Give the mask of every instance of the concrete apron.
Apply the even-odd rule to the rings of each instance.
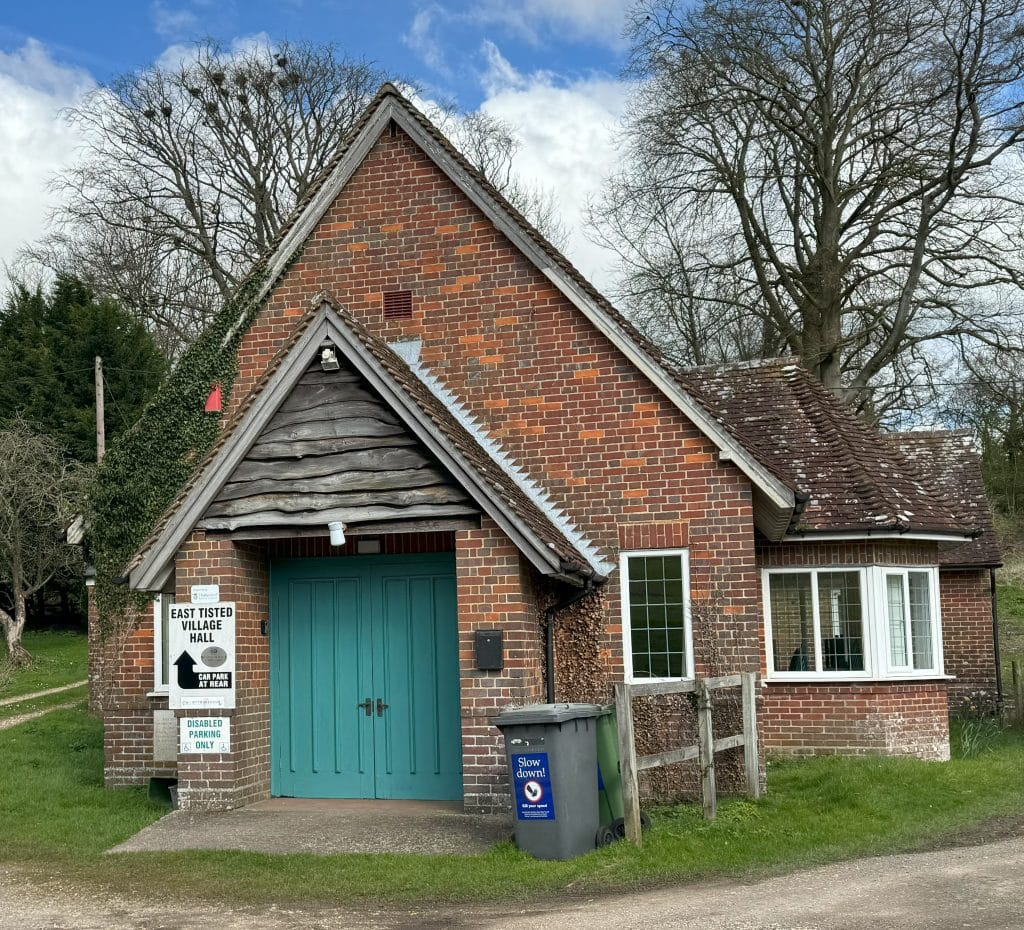
[[[201,813],[173,811],[112,849],[111,853],[194,850],[237,850],[278,854],[301,853],[323,855],[350,853],[408,853],[432,855],[474,855],[486,852],[495,844],[512,838],[512,822],[508,816],[465,814],[460,803],[411,801],[347,800],[275,798],[230,811]]]

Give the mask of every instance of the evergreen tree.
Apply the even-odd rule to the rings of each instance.
[[[144,326],[112,300],[96,300],[90,289],[73,277],[60,276],[48,293],[18,287],[0,315],[0,424],[19,416],[56,440],[68,456],[84,462],[96,461],[94,363],[96,355],[103,359],[105,382],[105,421],[108,440],[133,424],[167,372],[167,362]]]

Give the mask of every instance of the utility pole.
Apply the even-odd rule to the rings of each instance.
[[[100,356],[95,357],[96,436],[97,462],[101,462],[105,454],[105,423],[104,400],[104,383],[102,361]]]

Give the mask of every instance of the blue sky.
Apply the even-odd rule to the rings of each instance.
[[[376,4],[343,0],[95,0],[29,0],[0,7],[0,211],[21,221],[0,231],[0,261],[10,261],[22,243],[40,234],[54,201],[46,180],[72,160],[77,140],[60,119],[59,111],[119,72],[141,68],[207,35],[229,42],[258,35],[272,42],[287,38],[332,41],[353,56],[367,57],[389,72],[416,82],[427,98],[453,100],[467,110],[483,109],[516,125],[523,145],[517,164],[526,180],[543,184],[556,193],[569,234],[566,251],[599,285],[609,283],[614,260],[587,240],[581,229],[581,208],[616,162],[615,131],[629,93],[621,74],[628,50],[622,32],[630,0],[436,0],[380,0]]]

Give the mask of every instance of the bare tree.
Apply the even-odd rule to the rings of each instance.
[[[65,532],[84,499],[86,473],[81,466],[65,458],[56,442],[47,436],[35,432],[22,420],[14,420],[0,432],[0,581],[10,589],[14,615],[0,608],[0,627],[3,631],[10,660],[16,665],[29,664],[32,658],[20,643],[26,620],[27,600],[59,572],[75,566],[80,557],[78,548],[67,545]]]
[[[628,271],[621,297],[675,344],[685,361],[716,361],[718,356],[793,353],[828,386],[862,409],[900,402],[903,387],[927,376],[929,360],[981,344],[1004,346],[1011,341],[1006,301],[1018,300],[1024,279],[1020,260],[1024,214],[1019,148],[1024,132],[1024,0],[711,0],[696,8],[679,0],[646,0],[632,15],[633,71],[641,80],[628,123],[629,160],[590,215],[597,236],[619,250]],[[896,387],[888,393],[871,390],[879,379]]]
[[[67,114],[86,142],[78,163],[55,181],[66,202],[56,216],[54,233],[30,254],[51,268],[79,275],[104,296],[114,296],[150,322],[169,349],[188,343],[276,236],[293,207],[303,197],[352,128],[384,74],[366,62],[346,57],[332,44],[284,43],[275,51],[257,46],[237,51],[208,40],[177,67],[155,66],[116,78]]]
[[[24,263],[76,276],[102,295],[116,298],[149,324],[164,350],[173,357],[199,333],[257,258],[266,253],[293,209],[324,170],[386,74],[364,61],[345,57],[333,44],[284,43],[275,51],[259,46],[236,50],[210,40],[175,68],[158,65],[116,78],[67,114],[86,142],[78,162],[54,182],[65,203],[54,216],[50,234],[23,254]],[[560,231],[551,194],[522,183],[510,168],[518,145],[510,126],[483,114],[461,114],[451,108],[440,108],[447,128],[466,149],[472,162],[522,211],[557,237]]]

